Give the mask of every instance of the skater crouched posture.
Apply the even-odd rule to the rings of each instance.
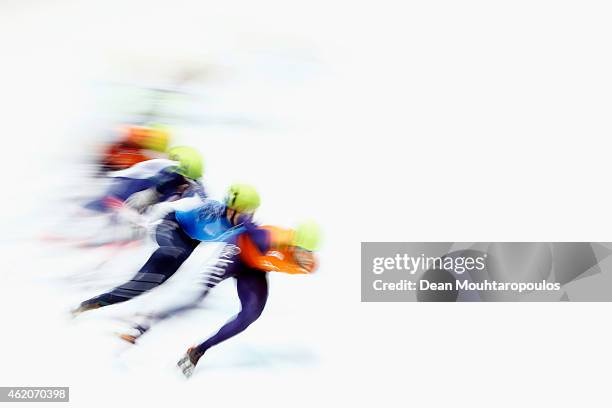
[[[224,204],[209,199],[197,208],[187,211],[178,211],[168,214],[156,228],[155,237],[159,246],[131,280],[107,292],[83,302],[73,312],[74,316],[86,311],[129,300],[146,292],[162,284],[173,275],[190,255],[201,241],[222,241],[245,230],[255,228],[251,221],[253,213],[260,203],[259,195],[252,186],[241,184],[235,184],[230,187]]]
[[[215,334],[197,346],[189,348],[184,357],[177,363],[187,377],[191,376],[199,360],[208,349],[238,334],[259,318],[266,304],[268,293],[267,272],[273,271],[294,274],[303,274],[312,273],[316,267],[313,251],[317,249],[320,233],[315,223],[302,223],[295,231],[266,226],[250,229],[233,238],[226,246],[216,265],[208,270],[203,280],[203,289],[199,298],[190,304],[153,316],[148,325],[135,327],[142,334],[150,325],[152,321],[159,320],[177,313],[197,306],[200,300],[205,297],[209,290],[225,279],[232,277],[236,280],[236,285],[241,307],[240,312],[229,321]]]
[[[82,211],[77,214],[83,217],[78,219],[79,225],[75,232],[82,246],[95,246],[110,243],[131,242],[145,237],[150,214],[143,215],[152,205],[167,201],[168,206],[158,206],[157,219],[161,218],[174,205],[169,203],[179,200],[181,206],[192,208],[202,203],[206,197],[205,189],[199,180],[203,173],[203,159],[196,149],[184,146],[170,148],[169,159],[155,159],[141,162],[127,169],[108,174],[110,185],[101,196],[85,204]],[[84,221],[86,225],[95,225],[95,231],[81,226]]]
[[[203,186],[199,180],[203,174],[204,163],[201,155],[196,149],[184,146],[170,148],[167,159],[154,159],[141,162],[127,169],[107,174],[112,180],[112,184],[102,196],[86,204],[84,208],[98,212],[108,212],[113,210],[124,203],[129,207],[137,211],[142,212],[152,205],[164,201],[170,201],[186,197],[196,196],[202,199],[206,197]]]

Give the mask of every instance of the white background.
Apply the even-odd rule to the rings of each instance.
[[[70,385],[72,406],[130,405],[143,403],[242,406],[374,405],[379,406],[609,406],[607,371],[609,364],[609,304],[360,304],[359,257],[360,241],[610,241],[608,176],[611,96],[610,5],[602,1],[541,1],[297,2],[265,1],[233,3],[183,0],[170,2],[132,1],[81,2],[3,1],[0,5],[0,93],[4,173],[2,239],[0,385]],[[273,276],[269,308],[262,319],[241,336],[214,350],[220,362],[208,369],[201,367],[189,382],[174,375],[172,364],[190,342],[204,335],[193,327],[166,328],[126,361],[110,356],[99,334],[66,320],[65,309],[83,297],[73,293],[67,298],[49,282],[53,276],[75,266],[74,256],[53,259],[39,257],[42,245],[25,237],[46,206],[45,198],[67,182],[66,162],[83,148],[83,132],[98,107],[97,95],[89,85],[93,80],[145,79],[203,60],[232,67],[208,103],[213,107],[226,96],[225,110],[275,123],[272,129],[239,130],[225,126],[181,129],[179,140],[200,146],[206,157],[208,186],[218,198],[229,181],[238,178],[257,184],[262,193],[261,221],[287,225],[304,216],[316,218],[327,232],[318,275],[302,279]],[[317,357],[302,366],[241,366],[240,360],[259,348],[264,362],[277,344],[290,351],[310,349]],[[275,77],[313,60],[318,73],[301,82]],[[250,52],[282,54],[283,68],[269,62],[251,72]],[[222,362],[239,349],[233,363]]]

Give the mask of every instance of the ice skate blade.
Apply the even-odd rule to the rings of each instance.
[[[130,344],[135,345],[138,337],[132,335],[126,334],[116,333],[117,336],[121,339]]]
[[[188,354],[184,354],[186,355],[180,359],[177,364],[177,365],[181,370],[183,374],[186,378],[190,378],[192,375],[195,368],[195,367],[192,363]]]

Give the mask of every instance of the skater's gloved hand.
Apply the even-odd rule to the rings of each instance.
[[[295,247],[293,254],[293,256],[297,264],[309,272],[313,272],[315,268],[315,260],[314,255],[312,252],[299,247]]]
[[[160,195],[154,188],[149,189],[145,190],[132,194],[126,201],[126,206],[135,210],[141,213],[145,211],[149,206],[158,202]]]

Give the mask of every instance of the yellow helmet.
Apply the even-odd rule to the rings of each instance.
[[[198,150],[194,148],[186,146],[178,146],[171,148],[168,152],[168,158],[180,163],[176,171],[178,173],[188,178],[196,180],[202,177],[204,169],[204,162],[202,157]]]
[[[246,184],[234,184],[229,187],[225,200],[225,202],[228,208],[241,212],[253,212],[260,206],[260,196],[253,186]]]

